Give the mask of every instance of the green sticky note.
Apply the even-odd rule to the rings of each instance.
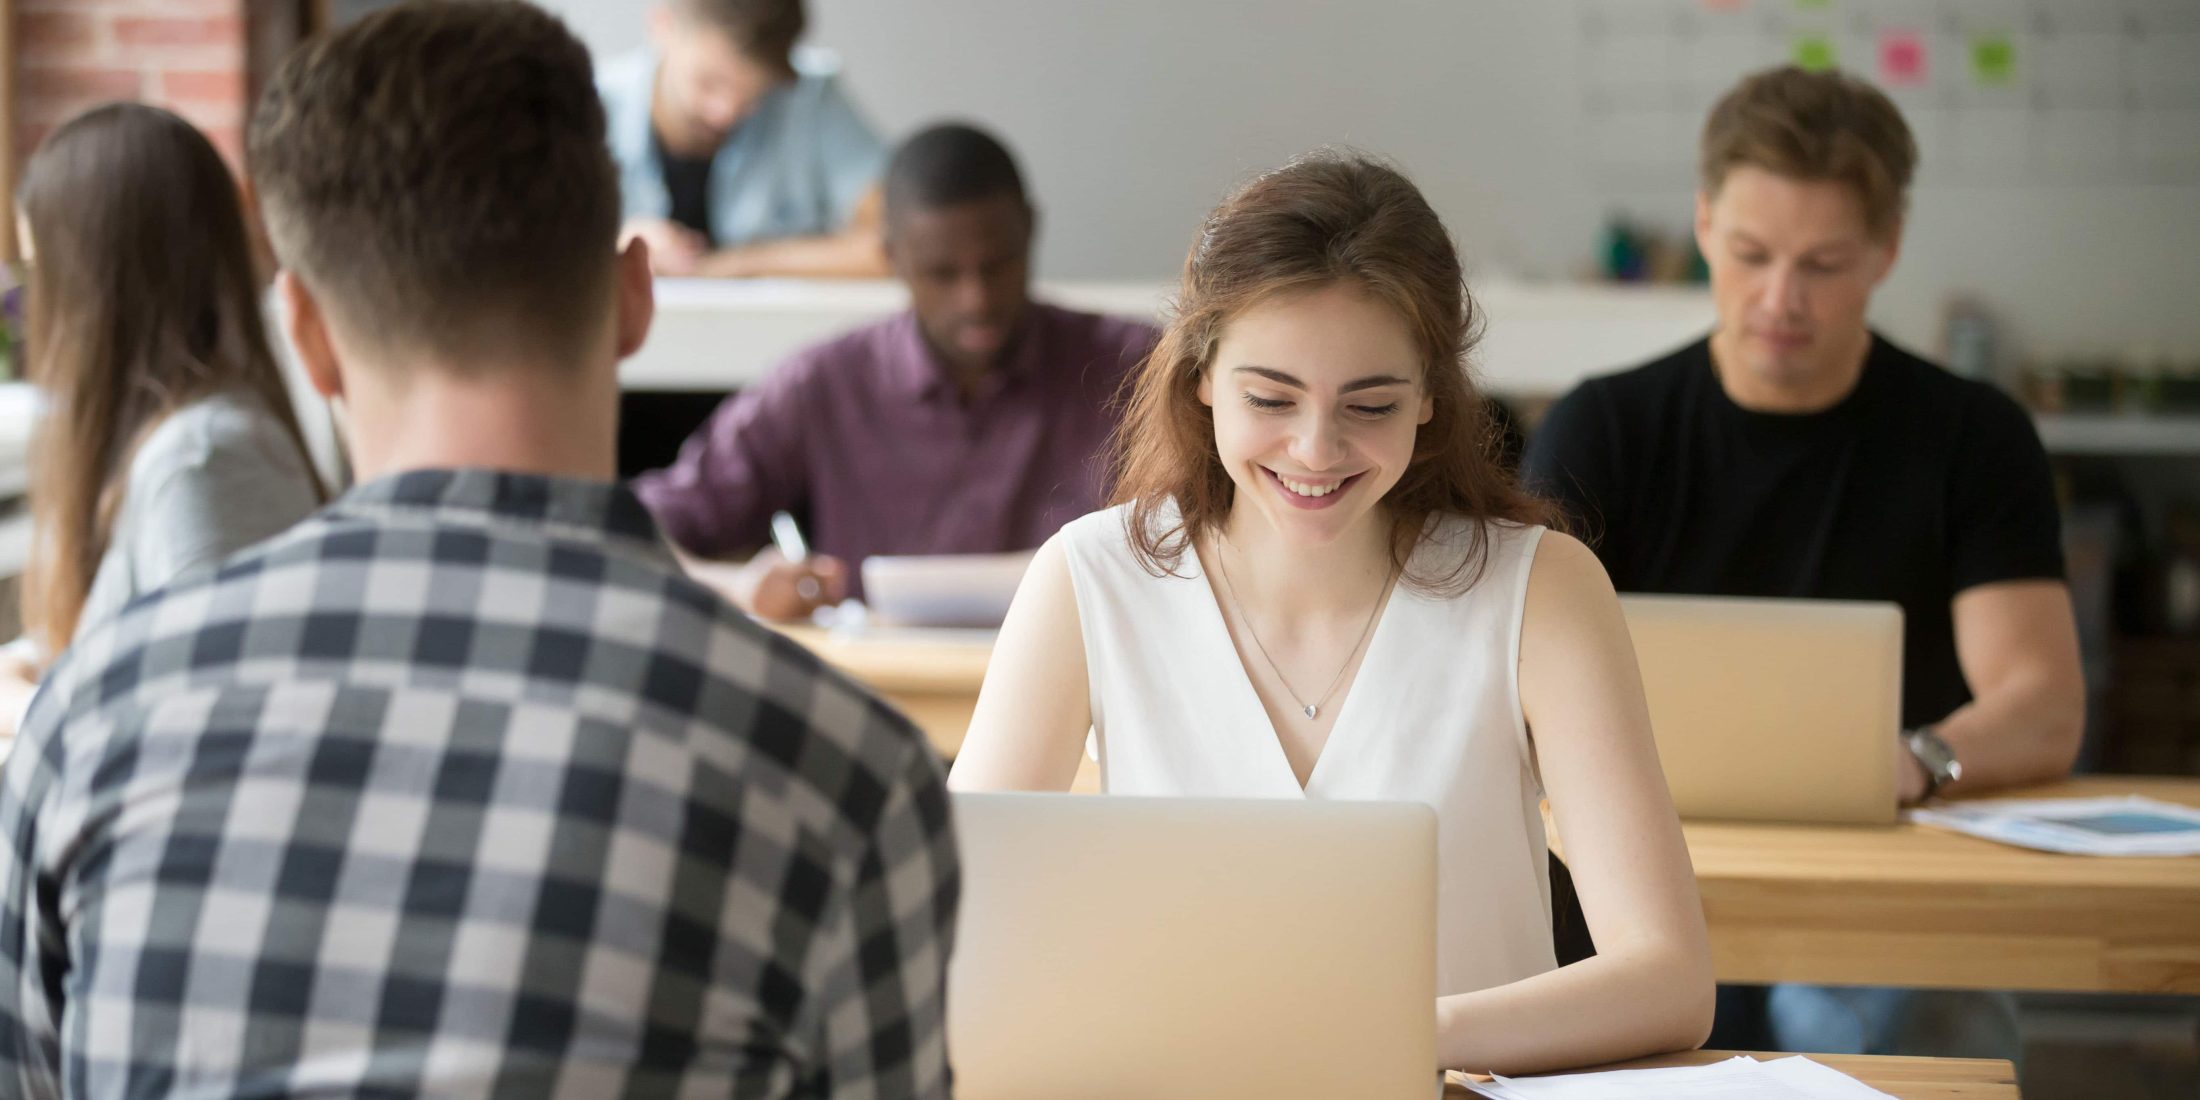
[[[2001,34],[1975,36],[1971,44],[1971,56],[1973,77],[1978,84],[1988,86],[2006,85],[2013,80],[2015,62],[2013,45],[2008,36]]]
[[[1794,64],[1807,71],[1825,71],[1836,67],[1836,56],[1834,46],[1830,39],[1816,34],[1797,37],[1793,45],[1791,56]]]

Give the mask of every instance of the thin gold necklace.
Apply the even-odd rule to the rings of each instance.
[[[1357,641],[1320,697],[1310,703],[1300,699],[1266,649],[1257,632],[1236,596],[1234,582],[1229,576],[1226,558],[1227,539],[1217,533],[1216,559],[1230,603],[1275,678],[1306,718],[1314,719],[1341,682],[1346,672],[1368,639],[1391,586],[1392,577],[1389,569]]]

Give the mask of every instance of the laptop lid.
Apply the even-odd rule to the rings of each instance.
[[[1627,595],[1622,603],[1643,678],[1656,744],[1675,804],[1683,817],[1778,822],[1892,824],[1896,818],[1896,752],[1900,733],[1903,621],[1899,605],[1878,602]]]
[[[949,1046],[960,1100],[1028,1100],[1035,1097],[1138,1097],[1150,1100],[1280,1100],[1345,1097],[1427,1100],[1437,1087],[1434,1035],[1435,818],[1421,804],[960,793],[953,796],[964,886],[948,990]]]
[[[872,556],[861,563],[865,599],[872,621],[888,626],[999,628],[1034,554],[1031,550],[1006,553],[909,556]]]

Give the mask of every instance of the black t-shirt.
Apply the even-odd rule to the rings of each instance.
[[[1522,472],[1534,489],[1559,502],[1623,592],[1890,600],[1905,610],[1904,723],[1911,726],[1937,721],[1971,699],[1956,657],[1951,600],[1964,589],[1991,582],[2064,576],[2058,513],[2046,456],[2027,414],[2002,392],[1944,371],[1875,335],[1857,389],[1830,410],[1798,415],[1757,413],[1734,404],[1719,384],[1704,340],[1638,369],[1587,381],[1555,405],[1530,440]]]
[[[669,219],[700,234],[707,241],[711,241],[709,198],[712,157],[690,158],[676,156],[669,152],[653,131],[651,139],[652,152],[657,161],[669,198]]]

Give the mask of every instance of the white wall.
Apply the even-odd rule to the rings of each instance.
[[[1341,141],[1391,156],[1406,167],[1445,216],[1474,269],[1533,279],[1568,277],[1589,263],[1601,220],[1612,209],[1682,227],[1691,197],[1686,175],[1618,188],[1590,168],[1594,126],[1577,88],[1580,17],[1572,0],[812,0],[812,41],[838,50],[857,101],[883,131],[896,134],[945,115],[975,119],[999,131],[1019,153],[1043,211],[1040,270],[1051,279],[1156,277],[1174,274],[1199,218],[1238,178],[1313,145]],[[2050,354],[2143,351],[2200,359],[2200,185],[2058,185],[1935,178],[1933,135],[1928,135],[1903,260],[1875,303],[1875,319],[1896,337],[1928,350],[1937,343],[1939,303],[1950,293],[1974,293],[2000,313],[2013,347]],[[644,0],[547,0],[601,53],[639,45]]]

